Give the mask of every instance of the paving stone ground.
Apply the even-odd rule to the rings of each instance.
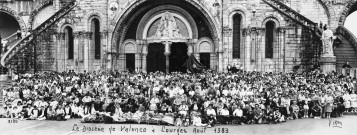
[[[3,135],[95,135],[168,135],[220,135],[224,134],[241,135],[340,135],[357,135],[357,116],[353,115],[354,116],[346,116],[338,118],[328,119],[313,119],[291,120],[282,124],[260,125],[240,125],[236,126],[228,125],[223,125],[205,129],[206,128],[192,126],[188,127],[161,126],[141,124],[106,124],[80,123],[80,119],[73,119],[66,121],[31,121],[27,120],[23,121],[17,121],[17,123],[9,123],[9,119],[0,119],[0,134]]]

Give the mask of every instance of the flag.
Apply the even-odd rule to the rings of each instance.
[[[183,65],[185,67],[192,73],[195,73],[202,72],[202,70],[206,68],[205,66],[198,62],[196,58],[195,58],[193,54],[190,55],[190,56]]]

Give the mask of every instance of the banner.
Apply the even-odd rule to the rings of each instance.
[[[206,68],[205,66],[198,62],[196,58],[195,58],[193,54],[190,55],[190,56],[183,65],[185,67],[192,73],[197,73],[202,72],[202,70]]]

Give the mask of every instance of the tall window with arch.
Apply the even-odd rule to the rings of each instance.
[[[101,57],[101,45],[100,28],[100,23],[98,19],[97,18],[93,18],[95,19],[92,19],[91,24],[91,30],[93,37],[92,36],[92,41],[94,44],[94,58],[96,59],[100,59]]]
[[[68,49],[67,52],[68,50],[67,55],[68,53],[68,59],[74,59],[74,41],[73,34],[73,30],[70,26],[66,26],[64,30],[65,36],[65,42]]]
[[[232,47],[233,51],[233,58],[238,58],[239,60],[240,56],[240,50],[241,34],[241,26],[242,16],[239,14],[235,14],[233,17],[233,49]]]
[[[266,24],[266,34],[265,32],[266,37],[265,54],[265,58],[273,58],[273,56],[274,48],[273,50],[275,37],[276,32],[275,34],[276,25],[274,21],[268,21]]]

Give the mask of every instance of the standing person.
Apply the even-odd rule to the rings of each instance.
[[[4,39],[2,39],[1,42],[2,46],[1,47],[1,52],[3,49],[3,52],[6,52],[7,51],[7,47],[6,44],[7,46],[8,41]]]
[[[351,95],[350,94],[351,104],[352,112],[357,112],[357,93],[356,95],[357,92],[353,93],[353,91]]]
[[[325,103],[326,101],[325,108],[326,118],[330,118],[330,117],[332,110],[334,99],[331,94],[331,91],[328,91],[326,96],[325,97]]]
[[[351,106],[351,100],[350,95],[347,90],[346,92],[345,90],[345,94],[343,95],[345,110],[345,112],[349,112],[349,110]]]
[[[18,29],[16,33],[17,35],[17,39],[22,39],[22,33],[20,29],[19,30]]]

